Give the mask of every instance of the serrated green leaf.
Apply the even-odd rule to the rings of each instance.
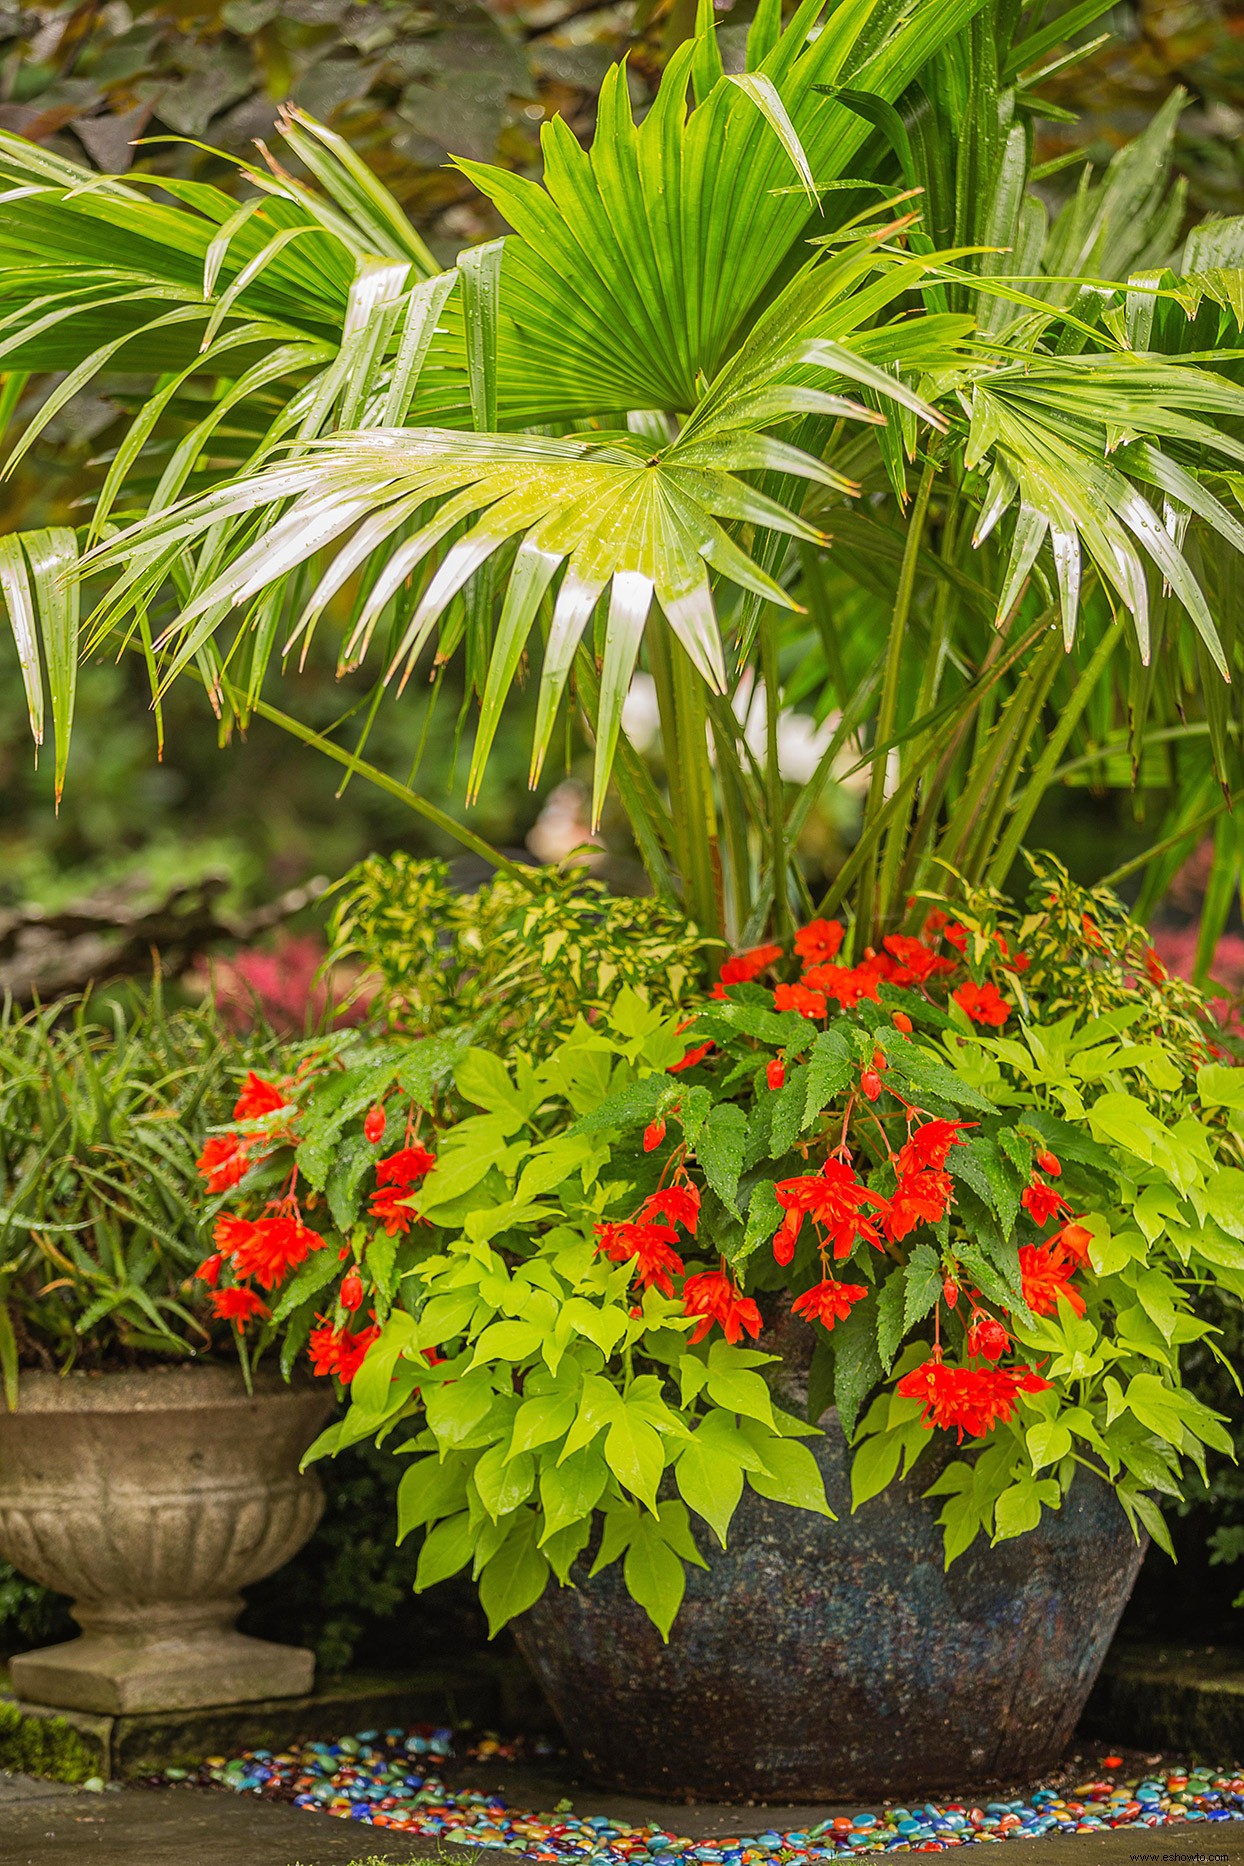
[[[328,1247],[312,1252],[284,1286],[272,1307],[272,1325],[281,1324],[303,1303],[320,1292],[339,1274],[340,1266],[335,1251]]]
[[[800,1065],[790,1070],[782,1087],[773,1098],[770,1132],[770,1149],[774,1158],[781,1158],[793,1145],[804,1125],[809,1075],[807,1067]]]
[[[908,1326],[906,1315],[908,1292],[907,1272],[905,1266],[898,1266],[889,1273],[877,1296],[877,1348],[884,1370],[888,1372]]]
[[[929,1244],[919,1244],[912,1250],[906,1268],[905,1302],[903,1316],[903,1334],[907,1332],[931,1312],[941,1295],[944,1277],[940,1256]]]
[[[808,1061],[803,1128],[808,1127],[845,1091],[854,1078],[855,1066],[850,1050],[839,1032],[833,1029],[817,1032]]]
[[[731,1102],[719,1102],[714,1104],[701,1132],[696,1149],[696,1157],[710,1187],[735,1216],[741,1216],[736,1203],[739,1178],[742,1171],[746,1133],[746,1117],[742,1108]]]
[[[737,1269],[759,1248],[771,1239],[785,1216],[778,1202],[774,1182],[762,1178],[752,1188],[748,1201],[745,1232],[742,1245],[734,1254],[727,1253],[729,1260]]]
[[[877,1352],[875,1303],[870,1300],[855,1303],[846,1319],[836,1323],[831,1337],[834,1360],[834,1399],[843,1433],[850,1439],[864,1401],[882,1374],[881,1362]]]

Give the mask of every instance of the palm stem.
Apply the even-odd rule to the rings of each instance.
[[[251,711],[339,764],[347,767],[381,790],[403,802],[414,812],[499,870],[528,887],[532,885],[523,869],[486,841],[398,780],[294,718],[261,699],[250,699],[249,706]],[[223,680],[222,688],[230,703],[239,707],[243,704],[243,695]]]
[[[668,858],[675,846],[672,821],[663,806],[646,764],[620,731],[613,778],[642,862],[656,894],[675,902],[679,895]],[[588,730],[599,713],[600,683],[593,656],[587,646],[580,645],[575,661],[575,689]]]
[[[1015,687],[973,758],[971,779],[958,800],[943,837],[939,854],[943,863],[955,871],[980,868],[977,852],[982,846],[981,821],[989,816],[989,797],[1002,782],[1018,745],[1022,749],[1027,744],[1057,666],[1055,656],[1061,652],[1061,643],[1050,641],[1043,654],[1039,649],[1025,681]]]
[[[930,457],[923,468],[909,520],[889,628],[886,663],[874,736],[874,746],[881,749],[874,755],[864,814],[866,826],[878,813],[884,803],[888,754],[885,749],[892,735],[897,714],[904,649],[916,571],[936,467]],[[862,935],[867,943],[880,934],[880,925],[875,925],[880,854],[876,851],[861,875],[856,931],[857,949]]]
[[[989,868],[987,881],[996,888],[1003,886],[1038,807],[1053,779],[1063,753],[1096,686],[1125,630],[1127,620],[1120,615],[1108,628],[1086,667],[1082,671],[1036,764],[1022,795],[1015,804],[1008,827],[1000,841]]]
[[[681,645],[671,637],[670,646],[674,683],[677,729],[684,776],[684,794],[688,808],[686,835],[689,853],[688,898],[692,917],[703,934],[720,935],[724,930],[724,906],[714,776],[709,754],[708,723],[704,684]]]
[[[1163,855],[1183,845],[1191,846],[1197,837],[1224,812],[1244,803],[1244,787],[1241,787],[1160,840],[1106,875],[1099,884],[1103,887],[1117,888],[1119,884]]]
[[[780,760],[779,723],[781,700],[776,617],[771,606],[766,605],[760,620],[761,674],[764,690],[766,721],[766,827],[773,886],[773,933],[780,942],[792,933],[788,878],[789,846],[786,830],[784,794]]]
[[[707,720],[702,693],[683,652],[666,626],[657,623],[647,631],[648,664],[656,690],[669,803],[673,856],[684,908],[705,934],[712,935],[722,932],[722,916],[717,864],[717,834],[712,771],[708,759]]]
[[[1016,698],[1024,694],[1022,704],[1009,706],[1004,721],[1008,729],[1009,746],[1004,741],[996,780],[984,794],[980,817],[963,865],[964,876],[974,884],[981,883],[990,850],[995,844],[1008,811],[1034,734],[1038,728],[1049,694],[1057,675],[1062,649],[1061,643],[1053,642],[1037,657],[1026,689],[1018,689]]]
[[[935,836],[938,819],[955,768],[977,712],[1011,668],[1022,661],[1044,633],[1046,622],[1044,618],[1003,653],[1003,636],[993,633],[978,678],[963,700],[939,741],[943,748],[931,776],[922,783],[919,815],[909,834],[897,885],[902,896],[915,893],[928,884],[929,847]]]

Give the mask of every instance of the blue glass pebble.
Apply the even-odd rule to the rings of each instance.
[[[981,1810],[953,1801],[854,1813],[850,1832],[835,1828],[834,1818],[783,1833],[772,1827],[726,1842],[685,1838],[660,1827],[632,1827],[604,1816],[583,1817],[564,1810],[556,1817],[510,1808],[502,1794],[450,1789],[440,1777],[441,1760],[453,1756],[452,1732],[443,1728],[406,1732],[394,1727],[383,1734],[371,1730],[278,1753],[261,1749],[204,1769],[209,1779],[242,1793],[275,1795],[302,1809],[368,1822],[379,1819],[405,1836],[442,1836],[467,1845],[586,1866],[780,1866],[794,1855],[794,1866],[884,1852],[940,1851],[1055,1833],[1163,1827],[1176,1822],[1244,1820],[1244,1790],[1239,1777],[1180,1771],[1129,1781],[1110,1780],[1078,1790],[1036,1786],[1027,1800],[991,1801]],[[481,1756],[506,1755],[504,1747],[491,1738]],[[1073,1815],[1066,1802],[1083,1808]]]

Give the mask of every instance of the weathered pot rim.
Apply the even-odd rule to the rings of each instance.
[[[22,1369],[19,1376],[17,1415],[56,1413],[117,1413],[187,1411],[227,1407],[244,1408],[278,1399],[303,1400],[312,1397],[331,1398],[326,1385],[318,1386],[303,1374],[287,1383],[276,1369],[252,1370],[253,1392],[248,1392],[237,1364],[194,1363],[135,1370],[60,1373]]]

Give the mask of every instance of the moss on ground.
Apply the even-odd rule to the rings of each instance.
[[[103,1762],[100,1747],[62,1718],[30,1716],[22,1713],[12,1701],[0,1698],[0,1768],[11,1772],[72,1784],[79,1784],[101,1775]]]

